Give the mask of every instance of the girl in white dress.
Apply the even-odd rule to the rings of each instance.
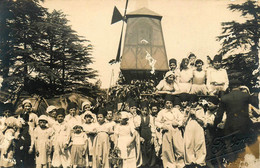
[[[195,63],[196,68],[197,69],[193,71],[192,85],[191,90],[191,94],[206,95],[207,95],[208,91],[206,85],[207,75],[206,71],[202,69],[203,64],[204,64],[202,60],[201,59],[197,59]]]
[[[48,127],[48,117],[45,115],[41,115],[38,120],[39,124],[34,130],[33,132],[31,148],[30,147],[30,152],[32,151],[32,147],[35,147],[35,151],[36,157],[35,156],[36,164],[36,168],[44,168],[49,166],[50,162],[51,144],[51,138],[53,134],[53,130],[52,129]]]
[[[70,136],[70,130],[66,122],[64,122],[65,112],[66,111],[62,108],[58,108],[60,109],[57,109],[57,123],[53,125],[54,135],[52,139],[52,144],[54,148],[54,151],[52,161],[52,166],[55,168],[61,167],[62,166],[64,168],[68,168],[70,165],[70,153],[68,149],[65,147],[68,145]]]
[[[114,130],[115,138],[115,145],[119,150],[120,151],[120,155],[119,155],[122,159],[123,161],[121,167],[124,168],[135,168],[137,167],[136,162],[136,157],[135,138],[135,131],[133,127],[129,125],[128,121],[129,119],[129,113],[127,112],[120,112],[120,124],[115,127],[115,132]]]
[[[180,91],[182,92],[189,93],[191,88],[192,77],[192,73],[193,69],[188,67],[189,63],[189,59],[185,58],[183,58],[180,66],[180,72],[179,81]]]

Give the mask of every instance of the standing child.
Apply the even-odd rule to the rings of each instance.
[[[150,114],[151,121],[152,135],[153,141],[152,139],[153,145],[156,153],[157,159],[156,159],[157,161],[159,156],[160,158],[160,151],[162,143],[162,132],[156,129],[155,122],[155,120],[159,111],[159,104],[155,102],[153,102],[150,107],[151,109],[151,116]]]
[[[223,56],[217,55],[216,55],[213,60],[213,68],[209,68],[207,71],[207,86],[210,95],[218,95],[223,93],[224,92],[225,92],[229,85],[229,81],[228,77],[227,72],[225,69],[221,68],[222,64],[221,65],[222,57]]]
[[[86,159],[86,167],[90,167],[92,166],[93,158],[93,143],[95,136],[95,124],[93,123],[93,119],[94,120],[92,115],[90,114],[86,114],[84,117],[85,124],[83,124],[83,129],[87,135],[87,140],[88,138],[87,144],[88,142],[88,148],[86,152],[87,152]]]
[[[0,116],[0,132],[2,132],[5,128],[5,120],[10,117],[13,111],[13,105],[10,103],[8,103],[4,105],[3,109],[0,110],[3,110],[3,116]]]
[[[52,165],[54,168],[58,168],[62,166],[64,168],[68,168],[70,165],[70,155],[69,150],[65,149],[65,148],[69,141],[70,130],[66,122],[64,122],[65,112],[66,111],[62,108],[58,108],[60,109],[57,109],[57,118],[56,116],[57,123],[53,125],[54,134],[52,140],[52,144],[54,148],[54,151],[52,161]]]
[[[122,163],[121,168],[136,168],[137,166],[136,154],[135,133],[135,129],[128,123],[129,117],[130,114],[127,112],[120,112],[120,124],[115,127],[115,147],[119,149],[120,153],[120,155],[119,155],[122,159],[123,160]]]
[[[186,115],[187,117],[185,130],[184,134],[184,138],[185,158],[185,163],[186,167],[188,167],[205,166],[206,164],[205,160],[206,158],[206,147],[205,140],[204,131],[203,127],[205,122],[205,117],[203,108],[198,105],[198,99],[197,95],[191,95],[190,97],[191,107],[190,109],[186,109]]]
[[[29,133],[32,135],[33,130],[36,128],[38,121],[38,116],[33,112],[32,108],[32,104],[30,100],[27,99],[22,102],[23,114],[27,114],[28,112],[29,116],[29,123],[28,121],[29,127]]]
[[[175,73],[177,84],[179,81],[180,71],[177,67],[177,60],[173,58],[169,60],[169,67],[170,71],[174,72],[174,75]]]
[[[196,69],[194,70],[193,71],[192,85],[190,93],[193,94],[206,95],[208,91],[207,90],[206,83],[207,77],[206,72],[202,67],[204,63],[203,62],[201,59],[197,59],[195,63]]]
[[[36,161],[36,168],[44,168],[49,166],[50,162],[51,142],[51,138],[53,134],[53,130],[52,129],[48,127],[48,117],[45,115],[41,115],[38,120],[39,126],[36,127],[33,132],[32,142],[31,147],[29,150],[31,152],[33,148],[34,147],[35,147],[36,155],[35,159]]]
[[[152,122],[151,118],[149,114],[149,105],[147,101],[144,101],[140,103],[141,111],[141,117],[140,132],[140,136],[143,140],[142,144],[141,142],[142,159],[143,161],[142,166],[153,166],[155,163],[155,151],[153,146],[152,129]]]
[[[52,127],[52,126],[56,124],[57,107],[52,105],[51,105],[47,107],[46,112],[48,115],[48,124],[51,129]]]
[[[71,130],[72,130],[74,125],[77,124],[82,124],[82,119],[78,114],[78,105],[74,102],[70,102],[68,105],[67,110],[69,114],[67,115],[66,116],[64,120],[66,123],[67,121],[67,123]]]
[[[81,124],[75,124],[73,128],[73,132],[71,134],[71,164],[73,168],[85,168],[86,166],[86,153],[88,145],[87,141],[87,137],[85,133],[84,131],[83,133],[83,126],[82,128]]]
[[[179,84],[181,92],[189,93],[191,88],[192,76],[193,69],[188,66],[189,64],[189,59],[187,58],[183,58],[180,66],[180,71]]]
[[[206,120],[205,124],[206,130],[205,128],[206,135],[205,133],[206,139],[207,158],[208,161],[207,164],[210,167],[214,167],[219,163],[216,163],[216,161],[218,162],[218,153],[213,152],[212,148],[214,139],[215,139],[216,135],[216,129],[214,128],[214,124],[215,116],[217,112],[218,108],[219,100],[216,96],[209,96],[207,99],[206,113],[205,116]]]
[[[168,167],[183,167],[183,140],[181,132],[182,131],[178,128],[182,125],[182,121],[183,117],[179,110],[177,108],[173,108],[173,98],[170,94],[165,97],[165,108],[160,111],[156,119],[156,127],[161,130],[162,130],[163,135],[162,140],[162,156],[163,166],[167,168]]]
[[[5,121],[5,126],[6,126],[3,132],[4,136],[2,142],[0,142],[0,151],[1,155],[0,160],[0,167],[3,168],[12,168],[15,166],[16,162],[14,158],[15,154],[15,148],[14,139],[18,137],[16,137],[16,133],[18,126],[18,122],[16,118],[12,117],[8,117]]]
[[[97,135],[96,136],[93,143],[93,168],[109,168],[109,156],[110,146],[109,139],[109,135],[111,132],[111,127],[105,123],[106,111],[105,109],[101,108],[100,108],[97,114],[97,120],[96,127],[95,127]]]
[[[92,116],[93,120],[92,122],[96,122],[97,120],[96,115],[91,111],[92,105],[91,107],[91,102],[90,101],[86,101],[82,103],[82,114],[80,114],[81,119],[82,118],[84,124],[85,120],[84,122],[84,116],[85,118],[86,114],[90,114]]]

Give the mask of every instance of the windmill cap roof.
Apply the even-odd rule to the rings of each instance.
[[[144,16],[153,16],[161,18],[163,17],[157,13],[156,13],[153,11],[147,8],[143,7],[144,8],[141,8],[132,12],[128,13],[127,16],[139,15]]]

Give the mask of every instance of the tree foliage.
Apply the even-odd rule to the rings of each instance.
[[[18,88],[21,88],[31,94],[35,93],[43,95],[60,94],[58,93],[70,92],[79,88],[84,88],[88,90],[94,87],[89,83],[89,79],[96,78],[96,71],[89,67],[93,60],[91,55],[92,49],[91,42],[80,36],[70,26],[65,14],[60,11],[47,12],[49,11],[42,7],[39,0],[2,0],[0,3],[0,15],[3,16],[0,20],[0,47],[1,75],[3,76],[4,80],[2,89],[8,91],[12,92]]]
[[[259,50],[260,26],[260,22],[259,18],[260,14],[260,7],[256,1],[249,0],[242,4],[230,4],[227,8],[233,12],[240,12],[245,21],[241,23],[241,22],[232,21],[230,22],[222,22],[222,34],[216,38],[221,41],[222,47],[219,51],[221,55],[225,56],[224,63],[228,70],[229,76],[231,78],[239,78],[244,81],[244,84],[250,86],[248,87],[253,87],[256,83],[257,79],[252,73],[257,67],[259,63]]]

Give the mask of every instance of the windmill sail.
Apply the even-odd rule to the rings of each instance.
[[[123,17],[115,5],[112,18],[111,24],[113,24],[119,21],[123,20]]]
[[[123,20],[123,22],[121,32],[119,43],[118,48],[117,55],[115,61],[111,60],[110,62],[118,62],[120,61],[121,51],[122,40],[124,27],[124,23],[127,10],[128,4],[128,0],[126,0],[125,8],[124,11],[124,15],[122,16],[118,9],[115,6],[114,9],[113,15],[112,19],[111,24],[113,24],[121,20]]]

